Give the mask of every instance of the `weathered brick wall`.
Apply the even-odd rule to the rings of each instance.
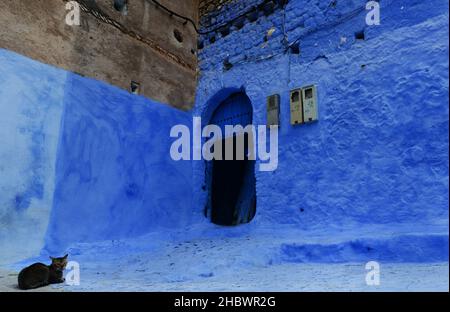
[[[41,1],[19,0],[1,0],[0,5],[0,48],[11,50],[39,61],[109,83],[129,91],[132,80],[140,83],[142,95],[179,108],[188,109],[193,105],[196,87],[197,65],[196,51],[197,47],[197,34],[192,26],[158,8],[150,0],[136,0],[128,1],[128,9],[126,14],[115,9],[112,0],[85,0],[81,1],[97,8],[112,20],[123,25],[127,29],[145,38],[148,42],[139,41],[91,14],[82,11],[81,18],[81,26],[68,26],[65,22],[67,0],[49,0]],[[183,0],[159,0],[168,8],[195,21],[198,21],[198,0],[187,1]],[[182,42],[176,39],[175,32],[182,35]]]
[[[314,37],[315,33],[328,30],[333,31],[333,27],[365,11],[365,1],[329,1],[307,0],[274,1],[260,0],[248,0],[244,1],[233,1],[221,6],[219,10],[207,13],[201,16],[201,19],[205,32],[216,28],[215,25],[224,25],[227,21],[231,21],[226,27],[222,27],[216,31],[200,36],[199,45],[201,49],[199,54],[200,68],[206,70],[218,65],[228,58],[231,64],[236,64],[262,60],[289,52],[296,54],[300,48],[302,57],[311,56],[310,52],[303,43]],[[364,18],[354,21],[353,32],[342,34],[347,45],[351,45],[355,40],[354,34],[365,29]],[[316,56],[324,52],[325,47],[312,52]]]
[[[269,56],[274,53],[280,53],[286,48],[283,46],[284,32],[284,13],[282,0],[275,2],[263,0],[248,0],[246,1],[233,1],[222,5],[220,9],[201,16],[201,22],[203,26],[203,31],[208,33],[199,37],[199,54],[200,70],[207,70],[219,65],[227,59],[232,65],[261,56]]]

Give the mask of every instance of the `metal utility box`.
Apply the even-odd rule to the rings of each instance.
[[[304,121],[303,116],[303,110],[302,97],[303,99],[302,93],[302,89],[295,89],[290,92],[290,101],[291,121],[291,125],[296,125],[303,124]]]
[[[302,88],[302,93],[303,111],[304,123],[308,123],[313,122],[318,120],[318,106],[317,93],[316,86],[313,85]]]
[[[278,94],[274,94],[276,95],[272,95],[267,98],[267,126],[279,126],[280,104],[280,95]]]

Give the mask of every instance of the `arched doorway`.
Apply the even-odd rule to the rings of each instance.
[[[222,139],[222,160],[215,159],[206,163],[206,184],[208,187],[208,202],[205,213],[209,216],[212,222],[219,225],[231,226],[250,222],[254,217],[256,210],[256,184],[254,168],[256,164],[254,160],[249,159],[247,153],[251,147],[253,137],[245,133],[240,135]],[[213,113],[209,123],[220,127],[224,135],[225,133],[225,126],[230,125],[234,126],[239,125],[245,127],[252,124],[253,111],[251,103],[245,93],[241,92],[233,93],[221,103]],[[245,143],[245,156],[243,160],[236,160],[236,156],[231,160],[225,160],[225,148],[228,144],[232,144],[235,153],[237,141],[243,139]]]

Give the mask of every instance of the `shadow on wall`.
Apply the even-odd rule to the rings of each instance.
[[[170,128],[176,124],[189,124],[190,115],[167,106],[152,102],[142,97],[137,97],[108,85],[74,75],[70,75],[66,85],[64,110],[56,170],[56,184],[53,209],[47,234],[46,249],[56,252],[66,247],[68,243],[132,237],[157,229],[180,227],[188,221],[191,204],[191,167],[189,162],[174,162],[170,156]]]

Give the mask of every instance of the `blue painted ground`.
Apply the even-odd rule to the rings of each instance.
[[[137,239],[118,240],[78,244],[68,249],[72,259],[81,263],[81,282],[80,286],[57,285],[42,290],[51,291],[448,291],[448,239],[442,237],[435,240],[442,245],[442,253],[435,253],[430,257],[428,247],[422,250],[411,235],[419,235],[399,228],[393,233],[382,227],[365,229],[357,241],[352,239],[354,232],[343,231],[332,236],[317,232],[301,231],[291,228],[275,231],[271,229],[256,229],[253,225],[224,229],[207,223],[187,230],[169,231],[162,241],[160,233],[147,234]],[[17,264],[0,273],[0,291],[15,291],[15,271],[31,261],[46,261],[46,256]],[[380,286],[367,286],[365,263],[375,259],[380,261]],[[375,240],[371,238],[375,232],[382,232],[387,234]],[[285,246],[303,247],[292,254]],[[372,248],[371,255],[361,252],[359,248]],[[350,259],[342,260],[342,253],[352,253]],[[412,250],[416,257],[410,258]],[[391,246],[387,250],[383,245]]]

